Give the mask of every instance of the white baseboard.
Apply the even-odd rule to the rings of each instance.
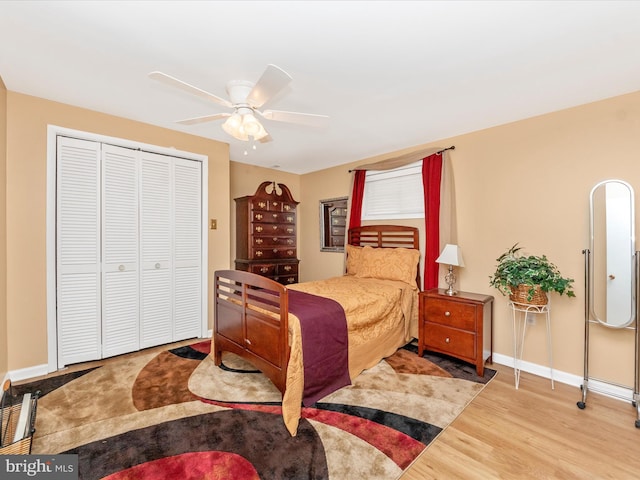
[[[38,366],[29,367],[22,369],[10,371],[8,374],[12,382],[14,383],[18,381],[26,380],[41,376],[47,375],[49,372],[47,364],[43,364]]]
[[[609,383],[596,379],[590,378],[588,382],[588,390],[595,392],[620,400],[629,401],[633,401],[633,387],[627,387]],[[553,369],[553,378],[554,382],[558,382],[577,387],[581,387],[584,383],[584,377]],[[525,361],[519,361],[519,366],[521,371],[529,373],[546,378],[551,379],[551,371],[549,367],[540,365]],[[514,368],[514,357],[493,353],[493,362],[513,368]],[[576,401],[581,400],[581,394],[578,392]]]
[[[24,369],[15,370],[8,372],[5,378],[10,378],[12,382],[14,382],[31,379],[36,377],[48,375],[50,372],[47,364],[42,364],[42,365],[24,368]],[[202,338],[201,340],[211,339],[212,334],[212,330],[208,330],[208,338]]]

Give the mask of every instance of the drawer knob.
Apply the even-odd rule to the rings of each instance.
[[[445,340],[445,341],[447,344],[450,343],[450,339],[448,336]]]
[[[447,317],[448,317],[452,314],[448,311],[445,311],[444,315]]]
[[[245,339],[245,341],[247,345],[251,345],[252,344],[250,340],[249,339]]]

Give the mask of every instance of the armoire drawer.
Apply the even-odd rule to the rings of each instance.
[[[252,235],[287,236],[295,236],[296,231],[295,226],[279,224],[251,223],[251,231]]]
[[[291,259],[296,258],[296,248],[287,247],[267,248],[257,249],[251,249],[250,254],[250,259],[254,260],[269,259]]]

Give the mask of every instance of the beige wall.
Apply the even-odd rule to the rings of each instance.
[[[4,378],[8,371],[8,344],[7,321],[6,274],[6,209],[7,205],[6,200],[6,151],[7,143],[6,139],[7,121],[7,91],[1,77],[0,79],[0,381]]]
[[[500,354],[513,357],[512,321],[505,297],[489,286],[489,277],[494,271],[497,256],[517,241],[530,254],[546,254],[560,269],[564,275],[575,279],[576,299],[553,294],[551,313],[554,367],[558,370],[582,376],[584,343],[584,261],[582,250],[588,247],[588,214],[590,189],[603,179],[618,178],[629,182],[640,196],[640,92],[622,96],[416,147],[456,145],[451,157],[455,191],[457,240],[463,251],[466,267],[458,271],[458,289],[495,295],[494,351]],[[301,182],[301,240],[305,247],[303,258],[305,280],[341,274],[342,260],[339,254],[320,252],[317,210],[319,200],[348,194],[350,180],[347,170],[358,164],[369,163],[368,158],[350,164],[303,175]],[[590,375],[633,386],[633,337],[631,331],[612,331],[596,326],[591,331],[592,338]],[[543,320],[540,316],[527,337],[524,360],[547,366]],[[636,213],[640,209],[636,198]]]
[[[196,153],[208,156],[209,184],[209,217],[218,219],[218,230],[209,230],[209,279],[216,268],[227,268],[230,248],[229,211],[229,174],[228,145],[214,141],[120,118],[8,91],[7,98],[6,176],[7,194],[6,231],[7,277],[7,335],[11,340],[7,347],[8,357],[7,363],[10,370],[47,364],[46,266],[45,236],[46,230],[47,124],[73,129]],[[209,307],[209,327],[212,327],[212,309]]]

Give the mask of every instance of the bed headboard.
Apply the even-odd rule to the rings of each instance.
[[[419,249],[418,228],[414,227],[393,225],[369,225],[349,229],[348,234],[348,244],[356,246],[366,246],[392,248],[397,248],[401,247],[408,248]]]
[[[348,229],[348,244],[356,246],[368,246],[382,248],[407,248],[419,250],[419,232],[417,227],[402,226],[396,225],[368,225]],[[416,278],[416,283],[419,289],[421,285],[420,267],[418,267]]]

